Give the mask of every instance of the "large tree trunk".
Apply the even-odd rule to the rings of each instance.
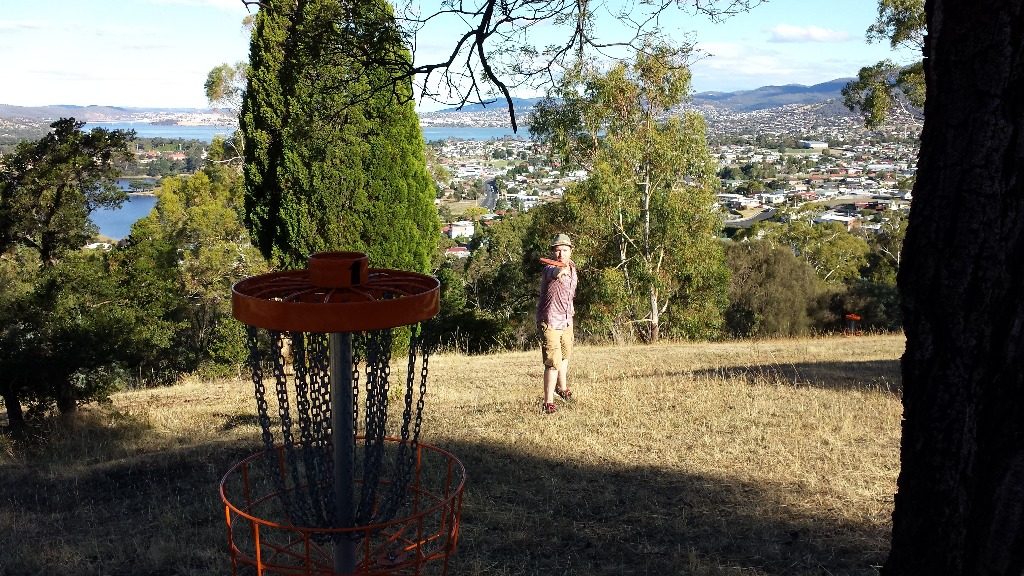
[[[56,391],[56,402],[58,410],[61,415],[70,415],[76,412],[78,405],[74,390],[70,382],[64,381],[58,387]]]
[[[8,421],[8,429],[15,434],[21,434],[25,428],[24,415],[17,395],[12,388],[4,386],[0,395],[3,399]]]
[[[904,415],[900,473],[894,511],[892,549],[882,573],[889,575],[1020,575],[1024,569],[1024,0],[927,0],[929,37],[925,49],[927,96],[917,179],[899,279],[908,345],[903,359]]]

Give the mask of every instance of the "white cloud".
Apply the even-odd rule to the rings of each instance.
[[[771,34],[770,39],[771,42],[844,42],[850,39],[850,34],[846,32],[811,26],[802,27],[785,24],[780,24],[770,30]]]
[[[194,6],[195,7],[211,7],[223,10],[236,12],[241,11],[246,11],[246,7],[241,0],[150,0],[152,4],[163,5]],[[250,11],[256,12],[255,5]]]
[[[45,23],[37,21],[0,20],[0,31],[10,32],[23,31],[29,31],[42,30],[48,27]]]
[[[723,42],[719,43],[703,43],[699,46],[711,55],[692,63],[693,83],[695,91],[727,91],[746,90],[768,85],[802,84],[810,85],[854,74],[858,67],[857,62],[839,58],[823,57],[808,61],[793,57],[790,50],[782,51],[772,48]]]

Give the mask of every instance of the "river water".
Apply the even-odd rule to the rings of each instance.
[[[163,125],[141,122],[91,122],[84,126],[86,130],[95,127],[111,129],[133,129],[138,137],[155,138],[155,137],[189,139],[211,142],[214,136],[229,137],[235,128],[231,126],[193,126]],[[140,195],[132,194],[119,210],[95,210],[90,218],[100,229],[101,234],[117,240],[127,237],[134,222],[146,216],[156,204],[156,197],[149,195]],[[470,140],[484,140],[499,139],[507,137],[528,138],[528,129],[521,128],[519,134],[514,134],[510,127],[468,127],[464,126],[446,127],[423,127],[423,136],[426,141],[453,139]],[[120,180],[119,185],[126,190],[131,190],[128,180]],[[146,188],[153,188],[155,181],[146,182]]]
[[[91,215],[91,219],[99,228],[102,235],[118,240],[125,238],[129,235],[131,227],[136,221],[148,215],[156,204],[157,197],[150,195],[131,194],[119,209],[112,210],[104,209],[95,210]]]
[[[142,122],[90,122],[83,128],[87,130],[96,127],[110,129],[135,130],[137,137],[148,138],[176,138],[209,142],[216,136],[227,138],[236,130],[234,126],[195,126],[165,125]],[[438,140],[454,139],[471,140],[488,140],[509,137],[528,139],[529,135],[527,128],[520,128],[519,133],[513,133],[510,127],[433,126],[432,126],[422,128],[424,140],[428,142]]]

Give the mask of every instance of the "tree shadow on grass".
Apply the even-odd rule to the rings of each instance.
[[[459,545],[449,574],[623,575],[708,574],[780,575],[875,574],[887,548],[888,526],[846,518],[841,510],[816,509],[811,495],[801,494],[800,488],[642,467],[584,466],[477,442],[453,442],[443,445],[464,462],[468,474]],[[230,467],[261,448],[256,434],[252,439],[207,443],[75,463],[71,457],[56,466],[0,465],[0,490],[6,506],[0,508],[0,573],[7,575],[38,574],[170,575],[230,573],[223,505],[218,494],[219,481]],[[116,432],[96,431],[116,443]]]
[[[649,467],[623,468],[590,468],[534,457],[487,445],[457,443],[445,446],[464,462],[469,478],[465,494],[459,552],[455,559],[456,574],[497,574],[662,575],[666,574],[875,575],[888,549],[889,526],[845,519],[841,510],[814,510],[799,488],[672,472]]]
[[[157,435],[147,423],[124,416],[111,420],[108,416],[80,418],[65,430],[55,430],[52,438],[25,449],[17,461],[0,463],[0,550],[0,575],[13,576],[34,574],[159,575],[230,573],[223,508],[218,491],[219,481],[232,465],[259,449],[257,438],[159,449],[145,443]],[[91,451],[88,446],[99,443],[104,445]]]
[[[781,383],[796,386],[810,386],[827,389],[847,390],[879,390],[897,393],[902,393],[902,385],[899,360],[859,360],[843,362],[807,362],[734,366],[725,366],[693,371],[690,375],[696,378],[716,378],[753,382]]]

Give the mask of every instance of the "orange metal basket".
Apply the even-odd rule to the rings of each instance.
[[[420,443],[417,448],[415,473],[409,488],[411,507],[402,518],[375,525],[329,529],[303,527],[264,519],[268,517],[281,517],[282,495],[268,476],[285,464],[283,449],[275,454],[260,451],[232,467],[220,482],[220,493],[225,509],[233,574],[329,576],[335,574],[331,546],[321,543],[339,535],[358,542],[355,574],[373,576],[447,574],[449,556],[456,549],[465,476],[464,467],[456,457],[446,450]],[[390,443],[399,443],[400,439],[388,438]]]
[[[423,327],[439,310],[439,281],[431,276],[397,270],[369,268],[366,255],[356,252],[325,252],[310,257],[308,270],[279,272],[244,279],[232,286],[233,317],[247,325],[251,370],[264,449],[234,466],[221,481],[233,574],[323,575],[447,574],[448,559],[457,542],[465,469],[451,453],[419,442],[428,373],[429,348]],[[398,430],[388,425],[393,328],[409,327],[408,361],[404,379],[404,405]]]

